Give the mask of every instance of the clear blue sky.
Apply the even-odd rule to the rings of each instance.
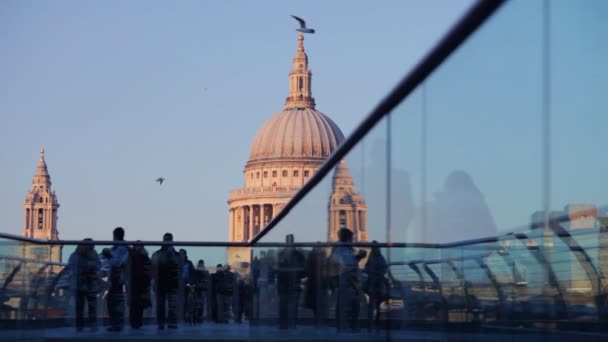
[[[524,229],[535,212],[543,209],[543,181],[547,176],[550,181],[548,192],[550,210],[560,211],[570,204],[606,205],[608,201],[605,183],[608,166],[604,137],[608,123],[606,90],[608,86],[608,46],[606,42],[608,2],[602,0],[579,2],[556,0],[550,2],[549,58],[550,120],[550,172],[543,170],[543,76],[542,1],[522,1],[509,2],[430,76],[424,86],[426,91],[426,178],[422,174],[422,94],[419,88],[391,114],[392,149],[391,216],[392,241],[425,242],[451,242],[488,236]],[[381,241],[387,240],[386,179],[386,120],[378,125],[346,158],[357,187],[367,199],[369,237]],[[326,204],[331,187],[330,178],[317,188],[265,239],[281,241],[288,232],[309,241],[325,240],[325,231],[311,228],[327,226]]]
[[[319,33],[305,38],[313,75],[313,90],[318,109],[330,116],[347,135],[467,8],[472,1],[423,1],[368,2],[296,1],[237,2],[233,1],[112,1],[94,2],[72,1],[44,2],[4,1],[0,2],[0,166],[0,179],[4,180],[0,197],[1,231],[19,234],[23,226],[23,199],[31,184],[40,148],[44,146],[53,184],[61,204],[59,215],[60,238],[69,239],[110,239],[113,227],[120,225],[127,229],[127,239],[160,239],[165,231],[173,231],[177,240],[227,240],[228,192],[243,185],[242,171],[249,152],[249,146],[258,128],[274,113],[281,110],[288,88],[288,75],[297,44],[293,13],[306,19]],[[167,179],[161,188],[153,181],[161,175]]]
[[[3,1],[0,5],[0,118],[0,177],[3,181],[0,202],[1,231],[20,234],[23,224],[22,202],[31,182],[40,147],[45,147],[52,180],[60,201],[60,238],[110,239],[112,227],[120,225],[127,229],[127,239],[159,239],[165,231],[173,231],[177,240],[227,240],[228,192],[243,185],[242,171],[256,130],[284,105],[292,57],[297,47],[294,14],[304,17],[319,33],[306,38],[317,108],[331,117],[347,136],[370,110],[421,57],[468,7],[472,1],[392,1],[365,3],[316,1],[286,2],[156,2],[152,1],[52,2]],[[499,233],[527,223],[532,212],[542,209],[541,2],[512,1],[427,81],[427,185],[423,195],[420,159],[421,93],[417,90],[393,115],[393,165],[403,186],[409,182],[409,193],[396,191],[395,203],[412,202],[412,208],[395,206],[393,224],[399,234],[393,240],[406,240],[404,233],[417,224],[416,211],[429,202],[429,208],[463,208],[459,216],[477,217],[465,203],[483,203]],[[606,204],[606,163],[603,136],[608,124],[606,90],[608,86],[608,49],[605,42],[607,3],[601,0],[585,2],[551,1],[551,208],[560,210],[569,203]],[[366,196],[370,210],[370,238],[384,240],[382,151],[374,147],[385,138],[386,129],[382,125],[347,157],[358,189]],[[302,238],[313,241],[325,239],[327,184],[310,195],[273,235],[279,240],[288,231],[300,232],[316,220],[321,229]],[[444,185],[449,175],[458,170],[465,172],[483,198],[450,199]],[[449,226],[444,239],[475,238],[466,221],[462,230]],[[168,180],[162,187],[153,181],[161,175]]]

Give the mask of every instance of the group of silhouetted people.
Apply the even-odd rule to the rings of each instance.
[[[259,292],[272,286],[278,296],[278,322],[281,329],[295,328],[302,292],[304,291],[303,305],[313,312],[315,324],[324,324],[328,319],[330,293],[334,293],[336,324],[338,331],[359,330],[360,306],[364,292],[368,297],[368,311],[369,327],[378,326],[381,302],[385,300],[388,287],[385,276],[389,267],[377,246],[372,245],[364,270],[368,278],[362,282],[360,263],[368,254],[363,248],[357,252],[347,244],[353,241],[353,232],[344,228],[337,232],[340,244],[327,253],[324,247],[315,247],[307,256],[294,246],[293,235],[287,235],[285,248],[281,249],[275,259],[274,255],[261,253],[262,259],[254,258],[249,277],[245,278],[230,270],[230,266],[218,264],[214,273],[208,272],[202,259],[194,266],[185,249],[174,250],[172,233],[164,233],[162,246],[150,256],[142,244],[131,246],[120,242],[109,248],[104,248],[100,257],[90,239],[83,239],[90,242],[79,245],[69,259],[68,268],[72,276],[72,288],[75,300],[76,327],[79,332],[87,325],[95,331],[97,320],[97,296],[102,292],[106,301],[109,320],[108,331],[122,331],[127,311],[130,325],[133,329],[139,329],[144,323],[144,311],[155,303],[157,329],[176,329],[179,321],[189,324],[202,323],[205,319],[219,323],[228,323],[230,319],[238,323],[259,315],[253,308],[253,302],[273,297],[273,291]],[[125,230],[118,226],[113,232],[113,241],[124,242]],[[85,306],[88,307],[88,318],[85,323]]]
[[[275,262],[274,255],[264,253],[261,258],[255,258],[252,265],[253,281],[258,302],[263,300],[269,294],[263,294],[264,288],[275,282],[279,300],[278,307],[278,321],[280,330],[294,328],[298,319],[298,312],[300,301],[300,294],[304,291],[303,306],[313,311],[315,325],[321,325],[327,322],[329,309],[330,293],[334,293],[336,325],[338,331],[359,331],[360,306],[365,292],[368,297],[368,313],[369,328],[377,327],[380,316],[380,303],[387,299],[388,287],[386,276],[388,265],[378,246],[372,246],[363,270],[368,277],[362,277],[359,262],[367,256],[367,252],[362,249],[357,252],[347,244],[353,242],[353,232],[345,228],[338,231],[338,240],[345,245],[335,246],[328,254],[324,247],[316,247],[307,255],[295,248],[293,235],[286,236],[286,247],[279,251]]]
[[[106,301],[109,320],[108,331],[122,331],[124,324],[126,308],[128,306],[129,325],[134,329],[139,329],[144,323],[144,311],[152,306],[154,296],[158,329],[176,329],[179,320],[189,324],[203,323],[205,317],[220,323],[227,322],[227,317],[234,317],[238,322],[243,314],[243,299],[238,299],[234,306],[229,302],[235,293],[246,294],[245,290],[238,291],[239,282],[235,273],[231,272],[229,266],[218,265],[216,272],[212,275],[206,270],[204,260],[199,260],[196,266],[189,260],[186,250],[182,249],[178,251],[169,243],[173,241],[172,233],[166,233],[163,237],[164,244],[150,257],[144,246],[136,244],[131,247],[125,244],[117,244],[110,248],[105,248],[99,256],[92,243],[79,244],[68,260],[68,269],[72,277],[71,288],[74,294],[76,327],[79,332],[87,325],[93,330],[97,330],[97,295],[102,294]],[[118,226],[113,232],[113,241],[124,241],[125,230]],[[85,305],[89,315],[85,323]],[[234,308],[234,314],[226,315]],[[88,238],[82,241],[93,241]]]

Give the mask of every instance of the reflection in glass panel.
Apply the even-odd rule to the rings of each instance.
[[[446,242],[493,236],[500,232],[508,232],[527,223],[534,212],[540,210],[541,142],[541,66],[541,3],[513,2],[505,5],[499,13],[437,69],[425,83],[428,134],[427,159],[427,202],[422,204],[426,219],[417,219],[413,229],[419,231],[425,242]]]
[[[608,48],[604,42],[608,25],[604,14],[608,11],[608,5],[602,1],[589,1],[583,6],[561,0],[551,2],[550,15],[551,20],[550,55],[551,70],[549,103],[551,123],[550,129],[551,143],[551,177],[550,208],[559,216],[567,218],[564,222],[554,224],[559,229],[571,234],[572,238],[554,237],[556,251],[551,252],[560,283],[566,294],[569,304],[590,308],[600,304],[588,299],[603,295],[607,263],[602,249],[596,248],[602,241],[602,231],[608,222],[608,213],[605,209],[607,202],[605,187],[605,171],[608,167],[606,160],[601,157],[605,152],[601,137],[608,120],[605,114],[608,103],[604,91],[608,85],[608,68],[605,62],[608,57]],[[580,250],[570,251],[568,247],[580,247]]]

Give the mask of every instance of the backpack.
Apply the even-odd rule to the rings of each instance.
[[[209,282],[209,274],[207,271],[203,270],[194,269],[193,272],[193,282],[196,288],[197,288],[203,291],[207,291],[208,290]]]
[[[233,294],[234,289],[236,281],[236,277],[234,273],[225,271],[222,284],[222,293],[229,296]]]
[[[98,284],[97,283],[97,271],[95,261],[90,259],[85,256],[79,256],[77,261],[76,270],[76,275],[77,287],[79,291],[88,292],[96,292]]]
[[[158,251],[157,275],[159,282],[166,284],[170,284],[172,286],[176,286],[179,278],[179,266],[177,253],[172,249],[166,249]]]
[[[111,266],[110,271],[110,283],[117,285],[122,285],[126,283],[127,272],[128,258],[130,254],[130,249],[124,246],[117,246],[112,248],[112,259],[110,259]],[[114,264],[116,258],[124,259],[119,261],[119,264]],[[124,247],[125,251],[121,252]]]

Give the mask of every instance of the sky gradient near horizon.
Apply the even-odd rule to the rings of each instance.
[[[154,240],[171,230],[177,240],[227,240],[229,190],[243,186],[243,168],[255,133],[270,116],[283,108],[291,62],[297,46],[296,23],[288,14],[301,15],[318,33],[306,37],[305,45],[313,75],[312,90],[319,110],[331,117],[347,136],[389,90],[414,66],[469,5],[469,1],[439,2],[389,1],[378,4],[292,3],[278,2],[255,3],[161,2],[98,3],[62,2],[58,5],[3,2],[0,20],[0,39],[9,47],[0,56],[0,114],[5,124],[0,127],[0,176],[5,182],[0,200],[3,231],[19,235],[23,225],[22,201],[31,183],[40,147],[44,146],[54,187],[61,202],[59,228],[62,239],[110,239],[113,226],[125,226],[128,239]],[[600,0],[581,3],[557,0],[550,3],[548,41],[544,40],[542,2],[510,1],[486,23],[391,114],[391,127],[386,117],[346,157],[358,191],[367,199],[369,239],[416,242],[450,242],[522,230],[548,199],[549,210],[561,210],[570,204],[603,205],[607,202],[603,184],[607,168],[601,136],[608,125],[606,90],[608,86],[608,46],[604,41],[608,3]],[[314,189],[265,240],[283,240],[286,233],[296,233],[297,241],[324,241],[327,223],[327,200],[332,182],[330,176]],[[391,220],[387,221],[387,131],[391,131]],[[545,65],[548,69],[550,120],[544,120],[544,76]],[[544,168],[544,126],[549,127],[549,168]],[[162,187],[153,181],[160,176],[167,178]],[[543,48],[547,42],[549,59],[544,60]]]
[[[305,45],[313,74],[313,91],[318,109],[332,118],[347,136],[383,96],[412,68],[473,2],[463,1],[386,1],[381,3],[301,2],[272,1],[261,4],[248,2],[75,1],[47,2],[3,1],[0,5],[0,41],[4,42],[0,59],[0,166],[0,177],[5,182],[0,198],[1,231],[20,235],[23,225],[23,201],[31,183],[41,147],[45,148],[48,167],[60,202],[59,217],[60,239],[110,239],[114,226],[125,226],[128,239],[159,240],[164,232],[173,231],[176,240],[227,240],[228,192],[243,185],[242,171],[256,130],[273,114],[281,110],[288,90],[288,75],[297,44],[293,14],[303,17],[318,33],[306,37]],[[162,187],[153,181],[160,176],[167,178]]]

